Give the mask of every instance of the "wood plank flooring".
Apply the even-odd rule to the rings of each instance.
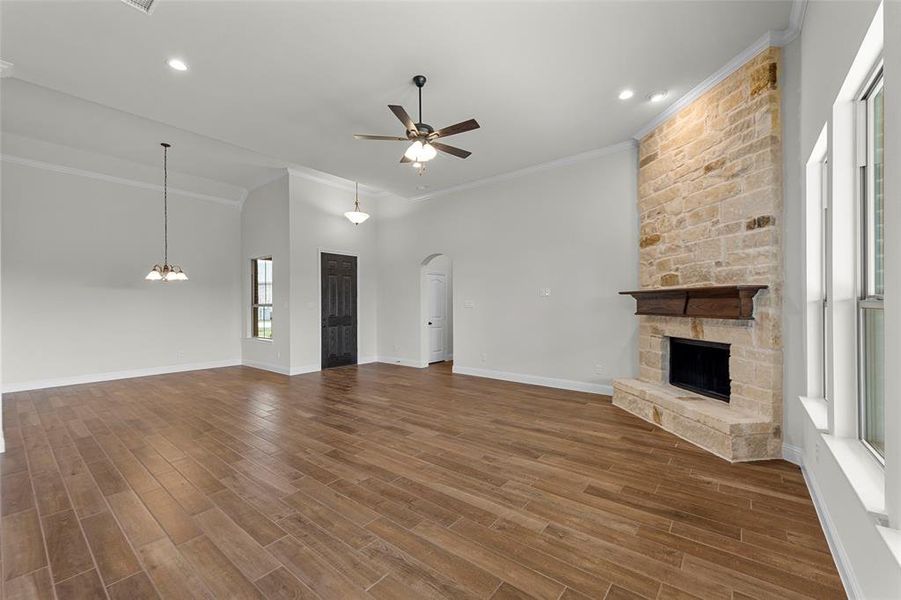
[[[732,466],[614,407],[606,397],[454,375],[447,364],[422,370],[375,364],[292,377],[237,367],[9,394],[2,399],[7,450],[0,458],[2,597],[7,598],[182,598],[421,599],[463,598],[522,599],[824,599],[845,597],[799,469],[783,461]]]

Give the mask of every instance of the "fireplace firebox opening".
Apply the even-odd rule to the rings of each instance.
[[[729,369],[730,348],[729,344],[699,340],[670,337],[669,342],[670,346],[669,359],[669,383],[674,386],[729,403],[731,391],[731,381]]]

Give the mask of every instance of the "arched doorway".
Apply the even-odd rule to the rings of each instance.
[[[451,360],[453,356],[453,268],[452,261],[447,255],[436,253],[428,256],[421,262],[420,285],[420,366],[424,367],[434,363]]]

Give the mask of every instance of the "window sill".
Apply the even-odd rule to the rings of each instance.
[[[245,338],[247,340],[260,342],[268,344],[272,344],[272,339],[261,338],[257,337],[249,336]]]
[[[819,433],[823,441],[864,507],[878,525],[887,524],[887,516],[885,504],[885,470],[857,438],[839,438],[828,433],[827,405],[824,399],[800,397],[800,400],[813,426]]]
[[[880,534],[893,555],[897,563],[901,566],[901,530],[888,528],[881,526],[877,526],[877,529]]]
[[[800,399],[802,405],[806,410],[809,418],[819,432],[824,433],[828,433],[828,404],[824,398],[803,397],[803,395]]]

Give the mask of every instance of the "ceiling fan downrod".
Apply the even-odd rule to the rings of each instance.
[[[423,123],[422,114],[422,90],[427,80],[424,75],[417,75],[413,77],[414,84],[418,87],[419,99],[419,121],[418,125]]]

